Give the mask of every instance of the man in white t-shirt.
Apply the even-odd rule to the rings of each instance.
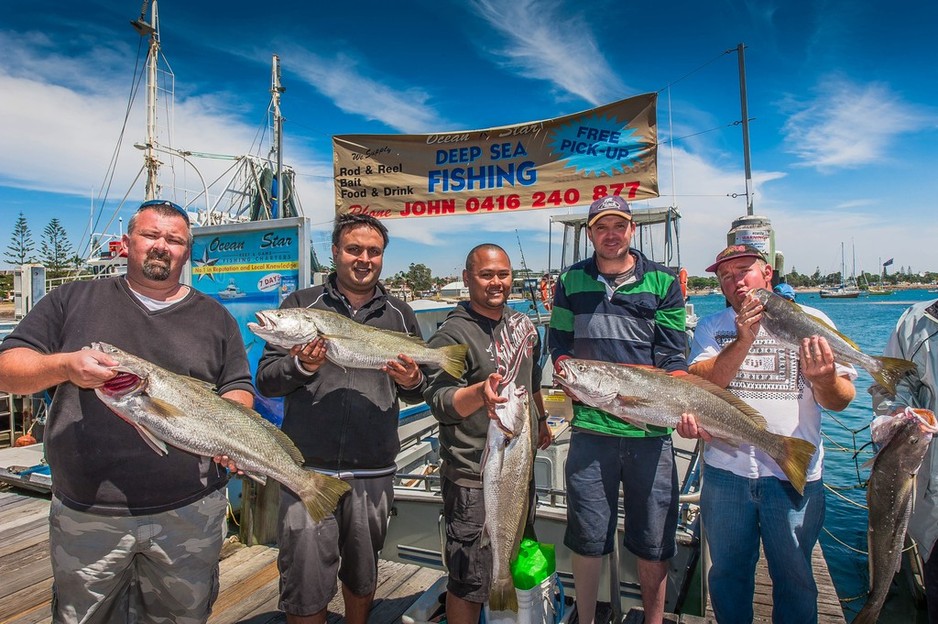
[[[826,339],[816,336],[804,340],[798,352],[784,347],[760,327],[763,306],[750,292],[757,288],[771,289],[773,270],[759,250],[747,245],[732,245],[721,251],[707,271],[716,273],[730,307],[702,319],[696,327],[688,371],[729,390],[764,415],[770,431],[807,440],[818,448],[809,464],[804,494],[799,496],[772,457],[750,445],[733,446],[712,438],[687,416],[677,430],[686,437],[701,437],[707,442],[704,453],[705,466],[701,495],[701,512],[713,564],[708,577],[713,610],[720,624],[751,622],[755,570],[761,538],[773,584],[773,623],[806,623],[817,622],[817,588],[812,574],[811,555],[823,523],[825,505],[822,478],[821,408],[840,412],[854,399],[856,371],[852,367],[837,365]],[[833,326],[829,318],[817,310],[802,306],[803,311]]]

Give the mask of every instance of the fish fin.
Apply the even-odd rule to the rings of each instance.
[[[311,517],[318,523],[334,512],[341,497],[351,489],[348,483],[338,478],[307,470],[305,483],[295,492],[302,501]]]
[[[895,396],[896,392],[896,385],[905,374],[914,372],[918,369],[915,363],[904,359],[881,356],[879,357],[873,356],[881,365],[881,369],[875,372],[869,371],[876,383],[880,386],[891,396]]]
[[[618,395],[613,398],[619,406],[625,409],[640,407],[647,407],[653,405],[653,402],[639,397],[622,395]],[[647,424],[638,420],[619,414],[611,414],[615,417],[649,433],[650,431]]]
[[[684,381],[691,384],[714,395],[728,403],[741,412],[754,423],[762,428],[767,428],[767,421],[763,415],[750,405],[729,391],[713,383],[706,379],[692,374],[686,373],[680,376],[672,375]]]
[[[456,379],[461,379],[466,370],[465,358],[468,350],[468,345],[447,345],[438,349],[443,352],[444,360],[442,367],[445,372]]]
[[[168,455],[168,449],[165,443],[154,435],[150,430],[136,423],[131,423],[137,430],[141,437],[153,451],[162,456]]]
[[[511,577],[504,579],[496,579],[493,583],[490,593],[489,600],[489,609],[492,611],[509,611],[518,612],[519,607],[515,590]]]
[[[773,457],[792,485],[799,494],[803,495],[806,482],[807,469],[810,461],[817,449],[815,445],[805,440],[798,438],[778,435],[782,444],[782,450],[779,457]]]

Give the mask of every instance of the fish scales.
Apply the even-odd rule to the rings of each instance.
[[[118,376],[95,391],[98,397],[118,415],[136,428],[146,442],[157,452],[165,453],[162,442],[197,455],[209,457],[226,455],[246,474],[273,478],[297,494],[302,500],[313,518],[318,522],[334,511],[340,497],[350,489],[346,482],[302,468],[303,456],[287,436],[255,411],[243,405],[218,396],[207,383],[171,372],[105,343],[94,343],[92,347],[111,355],[118,363]]]
[[[800,347],[804,339],[816,335],[825,339],[833,352],[835,360],[840,363],[857,365],[867,370],[877,383],[894,397],[896,384],[903,375],[916,370],[916,366],[913,362],[898,358],[872,356],[862,352],[853,341],[822,321],[806,313],[799,305],[780,296],[766,289],[757,289],[753,292],[763,306],[762,319],[759,324],[779,342],[787,347],[797,351]]]
[[[254,333],[268,342],[287,349],[310,342],[319,335],[327,340],[326,358],[343,368],[356,368],[379,369],[389,361],[397,359],[400,354],[406,355],[419,364],[430,365],[443,369],[455,378],[461,378],[466,369],[465,356],[468,349],[467,345],[449,345],[437,348],[430,348],[419,338],[402,333],[368,326],[331,311],[308,308],[285,308],[274,310],[264,310],[256,313],[257,323],[250,322],[246,325]]]
[[[776,461],[797,491],[802,494],[806,479],[807,465],[817,449],[811,442],[767,431],[765,419],[760,413],[731,393],[699,377],[688,374],[670,374],[652,367],[622,365],[605,362],[567,358],[558,363],[562,372],[554,376],[554,381],[574,394],[581,401],[642,428],[648,425],[673,428],[679,424],[683,413],[695,414],[698,424],[715,437],[736,446],[745,443],[756,446],[766,452]]]
[[[482,466],[483,492],[486,516],[484,531],[491,544],[493,563],[492,584],[488,607],[494,611],[518,611],[518,604],[510,568],[511,562],[516,558],[528,513],[529,485],[533,468],[534,448],[530,420],[530,396],[526,388],[509,384],[499,393],[510,400],[497,408],[499,420],[490,420]]]

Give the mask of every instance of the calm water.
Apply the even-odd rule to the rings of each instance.
[[[857,397],[845,411],[825,416],[822,427],[825,438],[825,467],[824,480],[849,501],[828,490],[826,518],[821,542],[832,577],[849,622],[865,603],[868,580],[866,549],[867,513],[865,507],[866,490],[857,486],[868,478],[868,471],[857,468],[872,455],[869,447],[861,452],[858,461],[854,461],[854,451],[870,441],[868,425],[872,417],[871,399],[866,390],[873,382],[865,370],[858,369]],[[890,334],[903,311],[913,303],[938,297],[924,290],[897,291],[891,296],[862,297],[852,300],[821,299],[817,294],[798,293],[798,302],[821,310],[832,319],[840,331],[854,340],[864,352],[873,355],[881,355]],[[904,591],[905,577],[899,576],[901,589],[888,599],[879,622],[909,624],[926,622],[925,613],[917,610],[908,592]],[[701,317],[720,310],[725,304],[722,296],[692,296],[696,313]]]

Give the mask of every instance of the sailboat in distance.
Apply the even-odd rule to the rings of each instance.
[[[856,286],[855,269],[849,281],[844,280],[845,270],[844,247],[843,241],[841,244],[841,273],[840,271],[841,280],[840,284],[832,288],[822,289],[818,292],[821,298],[843,299],[854,299],[859,297],[861,290]]]

